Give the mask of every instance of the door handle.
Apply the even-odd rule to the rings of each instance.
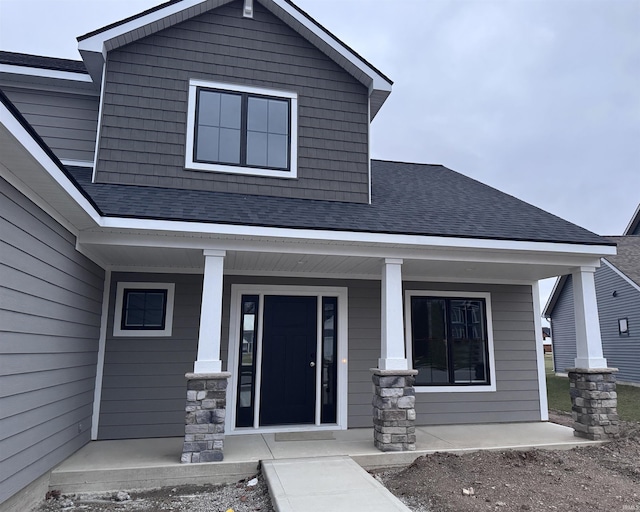
[[[311,361],[309,365],[311,366],[309,367],[315,367],[316,363],[313,361]]]

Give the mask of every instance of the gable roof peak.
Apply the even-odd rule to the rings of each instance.
[[[115,49],[232,2],[235,0],[169,0],[169,1],[130,17],[78,37],[78,49],[93,80],[98,84],[102,82],[102,76],[108,52]],[[254,0],[333,60],[369,90],[370,119],[373,119],[390,93],[393,82],[387,77],[289,0]]]

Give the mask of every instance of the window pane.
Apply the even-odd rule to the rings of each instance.
[[[412,332],[414,369],[419,370],[416,379],[416,385],[423,385],[448,383],[449,378],[446,331],[446,305],[444,300],[424,297],[412,297]]]
[[[267,134],[258,132],[248,132],[247,137],[247,165],[267,166]]]
[[[241,427],[248,427],[253,426],[254,413],[253,409],[254,405],[255,383],[255,359],[256,341],[258,321],[258,296],[242,296],[241,334],[238,367],[238,380],[236,422],[236,426]]]
[[[452,345],[454,368],[454,383],[472,383],[487,382],[486,346],[484,300],[459,300],[451,300]]]
[[[221,128],[220,131],[220,137],[219,156],[218,161],[222,163],[229,163],[240,164],[240,130]]]
[[[165,307],[167,294],[166,290],[130,290],[125,289],[123,299],[123,309],[121,329],[164,329],[165,313]]]
[[[322,380],[321,403],[321,423],[335,423],[337,420],[337,349],[337,297],[323,297],[323,312],[322,363],[322,371],[321,376]]]
[[[288,165],[287,161],[288,145],[288,139],[286,135],[278,135],[269,133],[268,137],[267,162],[268,167],[277,167],[286,168]]]
[[[269,100],[269,108],[268,129],[269,133],[288,135],[289,131],[288,129],[289,103],[285,101],[273,100]]]
[[[241,95],[221,94],[220,119],[220,126],[226,128],[231,128],[239,130],[241,126]]]
[[[125,327],[142,327],[144,320],[144,309],[138,309],[128,308],[126,312],[125,321]]]
[[[200,126],[198,130],[196,152],[196,159],[203,161],[211,161],[213,162],[218,161],[219,155],[219,128]]]
[[[198,124],[201,126],[219,126],[220,122],[220,104],[221,94],[216,92],[208,91],[200,91],[198,103]]]
[[[164,313],[162,309],[148,309],[145,311],[144,322],[145,327],[155,327],[159,328],[162,324],[163,317],[163,313]]]
[[[250,131],[268,132],[268,121],[269,99],[249,97],[248,102],[247,129]]]

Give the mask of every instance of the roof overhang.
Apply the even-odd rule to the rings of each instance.
[[[233,255],[226,267],[229,272],[263,271],[292,275],[314,275],[371,278],[379,277],[379,264],[385,258],[400,258],[404,260],[403,275],[407,278],[469,282],[530,282],[570,272],[577,267],[599,266],[600,258],[615,254],[615,246],[411,235],[345,231],[301,229],[116,217],[105,217],[66,172],[64,167],[11,106],[3,100],[0,104],[0,175],[77,237],[77,247],[105,267],[134,269],[142,260],[147,266],[146,271],[169,269],[176,271],[200,271],[204,249],[224,250]]]
[[[118,23],[106,27],[78,38],[78,49],[93,80],[97,84],[102,83],[102,75],[108,52],[115,49],[231,2],[232,0],[184,0],[177,2],[170,2]],[[262,5],[352,75],[369,89],[371,119],[373,119],[392,90],[392,82],[380,72],[288,0],[259,0]]]
[[[634,213],[629,223],[623,233],[623,235],[630,235],[637,230],[640,225],[640,203]]]

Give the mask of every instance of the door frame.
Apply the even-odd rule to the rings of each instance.
[[[227,412],[225,422],[225,431],[229,434],[245,434],[277,432],[290,432],[326,430],[345,430],[347,426],[348,335],[348,287],[266,285],[232,284],[231,295],[229,325],[228,359],[227,370],[232,374],[227,389]],[[264,295],[307,296],[318,297],[317,336],[318,345],[320,348],[322,333],[322,296],[337,297],[338,328],[337,333],[337,419],[335,424],[320,424],[321,394],[321,364],[316,364],[315,424],[259,427],[259,417],[261,374]],[[238,367],[241,308],[242,295],[259,295],[259,307],[256,358],[256,398],[253,427],[236,427],[236,418]],[[321,358],[321,350],[317,350],[317,358]]]

